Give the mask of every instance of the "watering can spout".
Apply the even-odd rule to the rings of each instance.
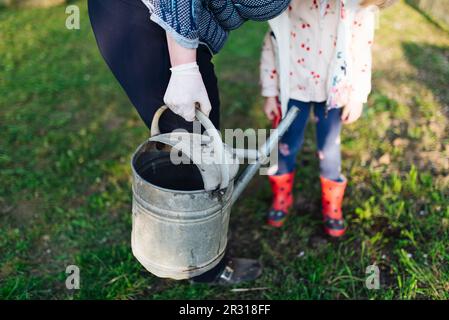
[[[237,180],[234,187],[234,191],[231,198],[231,206],[235,203],[250,181],[254,176],[260,168],[263,163],[269,156],[280,139],[288,129],[294,120],[297,116],[300,110],[296,107],[292,107],[287,113],[276,129],[269,137],[266,142],[262,145],[258,151],[259,156],[255,163],[249,164],[245,170],[241,174]]]

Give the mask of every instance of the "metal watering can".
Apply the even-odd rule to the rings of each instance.
[[[154,116],[151,128],[151,137],[138,147],[131,160],[133,179],[132,229],[131,244],[134,256],[148,271],[159,277],[179,280],[191,278],[210,270],[219,263],[225,253],[231,207],[267,158],[276,144],[297,116],[299,109],[295,107],[291,108],[279,125],[277,129],[258,150],[233,149],[223,143],[219,134],[209,119],[200,111],[196,110],[196,117],[206,130],[203,134],[180,132],[160,134],[158,124],[160,116],[167,108],[162,106]],[[239,167],[237,159],[242,157],[254,160],[236,179]],[[174,153],[192,161],[173,164]],[[213,161],[218,158],[225,161]]]

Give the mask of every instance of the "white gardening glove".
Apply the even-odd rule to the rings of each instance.
[[[167,107],[187,121],[193,121],[195,118],[195,112],[196,104],[198,104],[201,111],[209,117],[211,106],[207,92],[198,66],[196,62],[179,65],[170,69],[172,73],[164,98],[164,102]]]

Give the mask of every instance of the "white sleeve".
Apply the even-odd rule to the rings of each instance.
[[[264,41],[262,49],[260,65],[260,76],[261,92],[262,96],[267,97],[274,97],[279,95],[279,90],[278,71],[276,68],[276,60],[271,30],[269,30],[266,35]]]
[[[374,39],[376,14],[374,6],[365,8],[361,8],[356,14],[354,23],[352,27],[352,35],[353,39],[351,47],[353,60],[352,69],[352,79],[351,83],[353,89],[351,93],[351,100],[366,103],[371,90],[372,60],[372,47]]]

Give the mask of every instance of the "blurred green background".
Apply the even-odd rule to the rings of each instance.
[[[425,1],[402,1],[381,13],[374,50],[373,92],[361,120],[342,131],[343,171],[350,179],[344,208],[350,224],[347,236],[339,241],[331,241],[321,234],[320,194],[313,126],[309,126],[297,173],[295,210],[282,230],[274,230],[264,226],[264,215],[270,203],[270,190],[265,177],[257,177],[234,208],[231,218],[232,237],[229,245],[232,255],[260,258],[266,267],[263,276],[255,282],[232,288],[218,288],[160,279],[149,274],[133,257],[130,248],[131,213],[130,156],[139,143],[148,138],[148,132],[100,56],[91,31],[85,1],[69,1],[81,8],[81,30],[65,29],[65,5],[28,9],[9,7],[0,9],[0,299],[148,299],[181,298],[204,299],[424,299],[449,299],[449,209],[448,205],[449,167],[448,121],[449,107],[449,35],[439,17],[426,10]],[[258,85],[258,61],[266,23],[249,23],[232,34],[223,51],[214,58],[221,91],[223,128],[261,128],[270,126],[263,114]],[[81,272],[81,290],[70,291],[65,288],[66,265],[77,264]],[[365,268],[373,263],[380,266],[380,290],[368,290],[365,286]],[[449,10],[445,7],[436,11],[448,16]]]
[[[449,30],[449,14],[448,16],[449,8],[449,1],[425,0],[407,0],[407,2],[415,8],[421,11],[424,15],[428,17],[441,27],[442,27],[446,30]]]

